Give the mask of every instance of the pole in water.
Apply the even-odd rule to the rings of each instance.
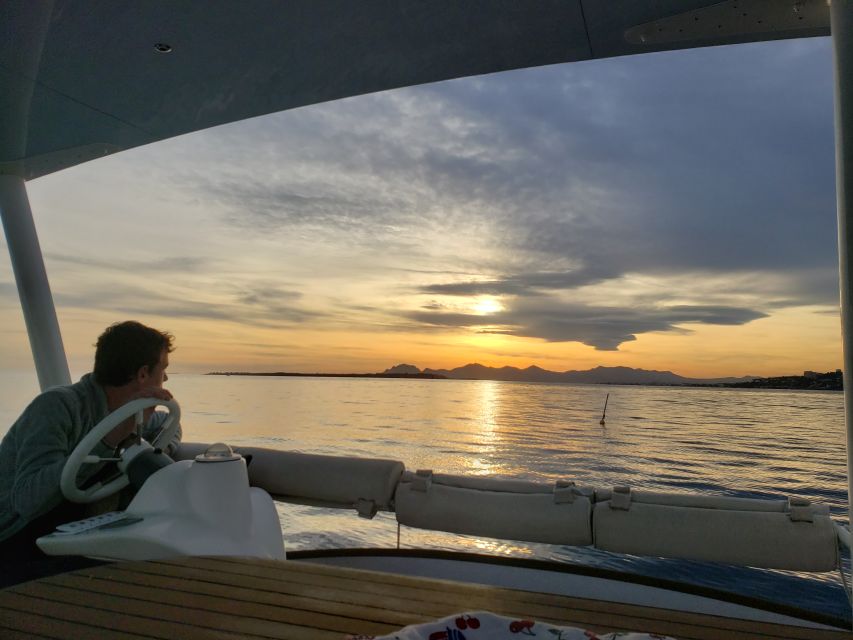
[[[602,416],[599,423],[601,425],[605,425],[605,418],[607,405],[609,398],[609,393],[607,393],[605,401],[605,403],[603,411]]]

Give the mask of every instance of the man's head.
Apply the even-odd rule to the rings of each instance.
[[[101,386],[121,387],[132,383],[136,386],[161,386],[166,379],[165,369],[168,364],[168,355],[173,349],[173,335],[159,331],[134,321],[126,321],[111,325],[99,336],[96,346],[94,377]]]

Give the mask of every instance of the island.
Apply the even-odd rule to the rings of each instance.
[[[277,372],[244,372],[237,371],[233,372],[210,372],[204,375],[235,376],[249,376],[272,377],[280,376],[285,377],[322,377],[345,378],[400,378],[423,379],[445,379],[444,375],[429,373],[323,373]]]
[[[573,371],[555,372],[532,366],[522,369],[508,366],[497,368],[474,363],[452,369],[422,369],[410,364],[398,364],[380,373],[302,373],[281,371],[275,372],[246,372],[240,371],[212,372],[206,375],[320,377],[423,379],[487,380],[527,382],[601,384],[664,386],[690,386],[740,388],[820,390],[838,391],[843,389],[842,370],[824,373],[806,371],[800,376],[795,375],[775,377],[746,376],[737,378],[700,379],[681,376],[668,371],[654,371],[624,367],[598,367],[584,371]]]

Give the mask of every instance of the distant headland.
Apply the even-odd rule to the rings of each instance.
[[[444,379],[446,376],[428,373],[390,373],[386,372],[378,373],[313,373],[291,372],[210,372],[204,375],[237,376],[283,377],[323,377],[346,378],[404,378],[427,379]]]
[[[807,370],[802,376],[788,376],[764,378],[757,378],[753,380],[728,384],[724,386],[739,388],[785,389],[828,390],[838,391],[843,390],[843,377],[841,369],[834,372],[820,373]]]
[[[706,386],[740,388],[827,390],[841,390],[843,386],[841,371],[822,373],[807,371],[801,376],[763,377],[754,376],[702,379],[684,377],[669,371],[646,370],[627,367],[599,367],[581,371],[573,370],[561,372],[549,371],[536,366],[531,366],[523,369],[508,366],[497,368],[474,363],[452,369],[422,369],[410,364],[398,364],[380,373],[345,374],[276,372],[212,372],[207,375],[319,377],[383,378],[482,380],[565,383],[688,386]]]

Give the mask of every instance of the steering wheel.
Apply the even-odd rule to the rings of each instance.
[[[82,489],[77,486],[77,476],[82,465],[110,461],[118,461],[117,457],[103,458],[90,453],[99,442],[122,422],[132,416],[136,415],[137,432],[141,429],[144,409],[156,406],[164,406],[170,411],[160,432],[151,444],[162,442],[165,447],[172,439],[179,425],[180,411],[179,405],[173,400],[168,401],[157,398],[141,398],[127,403],[106,416],[86,435],[74,449],[66,462],[61,475],[60,487],[64,496],[69,500],[76,503],[91,503],[118,492],[129,484],[129,479],[125,473],[104,484],[99,482],[86,489]]]

